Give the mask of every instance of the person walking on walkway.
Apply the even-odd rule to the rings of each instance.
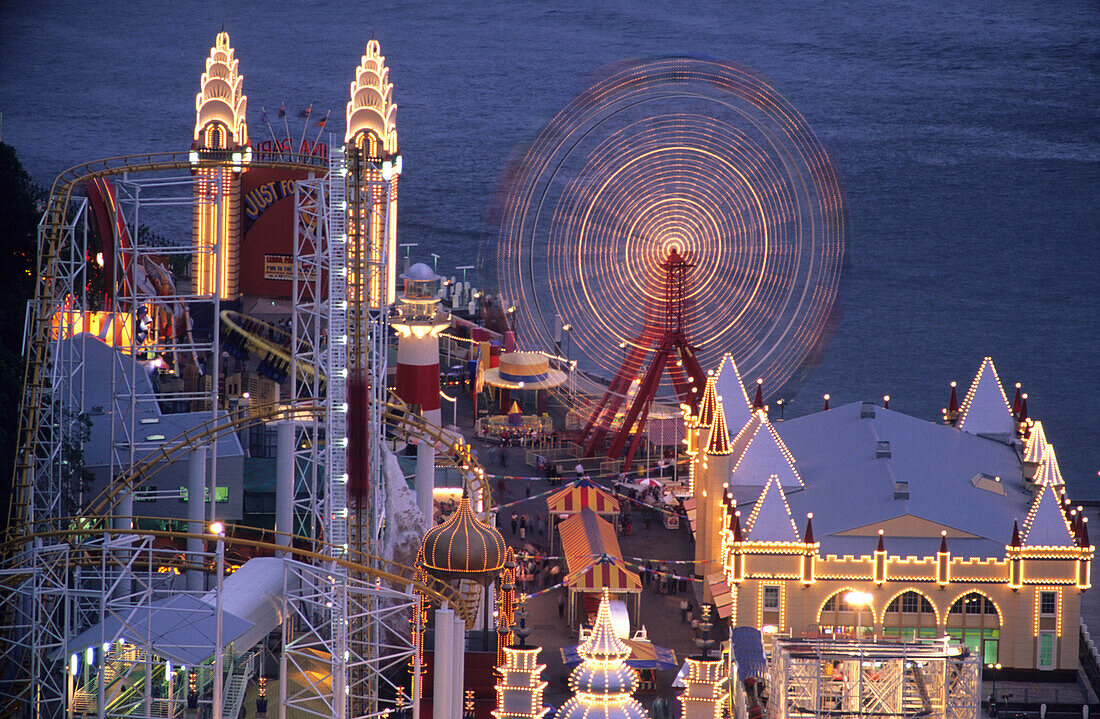
[[[518,516],[516,512],[512,512],[511,517],[511,529],[513,534],[516,534],[517,530]]]
[[[689,604],[686,599],[682,599],[679,603],[679,607],[681,615],[681,624],[688,624],[687,619],[689,608]]]

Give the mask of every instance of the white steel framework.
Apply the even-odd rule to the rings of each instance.
[[[775,638],[768,669],[772,700],[769,704],[769,714],[774,719],[808,718],[821,719],[837,716],[872,717],[929,717],[941,719],[977,719],[980,710],[981,660],[979,655],[951,645],[946,639],[915,643],[788,639]]]

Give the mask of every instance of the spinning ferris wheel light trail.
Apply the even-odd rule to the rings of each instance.
[[[587,397],[562,397],[572,411],[588,416],[589,429],[606,421],[596,416],[610,405],[623,405],[647,358],[653,362],[660,345],[647,329],[660,324],[667,305],[665,266],[674,253],[692,264],[678,312],[685,341],[701,367],[715,367],[723,354],[731,352],[744,377],[762,379],[766,392],[778,392],[826,339],[838,289],[844,242],[844,208],[837,176],[821,144],[794,106],[747,68],[715,60],[673,57],[616,65],[607,70],[544,127],[503,182],[496,218],[495,272],[502,298],[517,307],[519,345],[556,354],[555,317],[571,325],[572,357],[587,376],[601,379],[616,398],[597,404]],[[675,374],[653,391],[655,400],[684,399]]]

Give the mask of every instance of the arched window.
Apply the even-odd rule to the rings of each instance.
[[[855,606],[846,601],[845,595],[854,590],[849,587],[834,593],[826,599],[818,613],[818,624],[822,633],[826,635],[838,635],[853,636],[858,632],[868,636],[873,631],[874,619],[873,607],[868,606]]]
[[[1001,619],[996,604],[988,597],[980,592],[972,591],[958,597],[951,605],[946,620],[946,632],[957,644],[964,644],[982,657],[983,664],[998,662],[999,634]]]
[[[903,639],[932,638],[938,635],[938,619],[935,609],[927,597],[915,590],[907,590],[890,599],[883,615],[883,635],[887,637],[895,637]]]

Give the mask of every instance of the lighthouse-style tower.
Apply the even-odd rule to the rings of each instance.
[[[345,141],[348,162],[347,191],[349,267],[365,265],[367,276],[356,282],[353,277],[348,299],[361,302],[370,309],[381,309],[395,301],[396,257],[397,181],[402,171],[395,120],[397,107],[392,98],[392,85],[388,80],[388,70],[378,42],[371,38],[350,87],[350,99],[347,104]]]
[[[243,81],[227,32],[218,33],[200,81],[201,89],[196,98],[196,122],[190,160],[194,176],[193,237],[194,254],[192,261],[193,293],[197,295],[215,295],[230,301],[239,297],[240,189],[240,173],[246,170],[251,157],[246,121],[246,97],[242,91]]]
[[[396,379],[396,392],[414,411],[418,411],[426,420],[437,426],[441,424],[439,366],[439,333],[449,325],[449,317],[440,310],[440,303],[437,293],[440,276],[424,263],[416,263],[401,278],[404,282],[404,292],[391,318],[391,325],[398,334],[398,345]]]

